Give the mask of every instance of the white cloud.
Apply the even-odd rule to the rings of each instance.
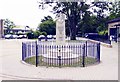
[[[39,3],[38,5],[37,0],[0,0],[0,20],[1,18],[3,19],[7,18],[13,21],[15,24],[20,25],[27,25],[33,28],[36,28],[40,22],[40,21],[43,17],[48,15],[52,15],[52,17],[56,17],[54,16],[53,15],[53,14],[48,11],[51,9],[49,6],[47,10],[43,10],[39,9],[39,5],[38,7]],[[90,0],[92,1],[94,0]]]
[[[52,8],[48,8],[47,10],[43,10],[39,9],[38,5],[39,5],[37,2],[37,0],[0,0],[0,18],[4,19],[7,18],[13,21],[15,24],[20,25],[27,25],[33,28],[36,28],[37,26],[40,22],[41,18],[43,18],[43,17],[48,15],[52,15],[53,14],[48,11]]]

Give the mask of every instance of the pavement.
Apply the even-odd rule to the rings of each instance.
[[[44,67],[36,67],[32,65],[26,64],[21,61],[22,53],[22,41],[29,41],[25,39],[21,39],[19,40],[15,39],[13,40],[0,40],[0,67],[1,65],[0,72],[0,78],[3,80],[118,80],[118,44],[113,42],[112,44],[113,46],[112,48],[108,48],[103,46],[101,46],[101,63],[96,65],[89,66],[82,68],[84,67],[67,67],[63,68],[51,67],[48,68]]]

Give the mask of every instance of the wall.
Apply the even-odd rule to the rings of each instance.
[[[4,36],[3,24],[3,20],[1,18],[0,20],[0,37],[1,39],[3,35]]]

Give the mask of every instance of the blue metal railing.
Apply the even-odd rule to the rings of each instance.
[[[95,43],[87,41],[86,42],[78,43],[74,44],[76,43],[70,43],[66,45],[60,45],[62,46],[47,44],[43,44],[45,43],[34,41],[36,42],[23,42],[22,45],[22,60],[25,61],[29,61],[30,64],[31,60],[33,62],[35,62],[36,67],[39,65],[50,66],[48,65],[53,66],[58,66],[60,67],[64,65],[67,66],[82,65],[84,68],[88,62],[89,64],[89,61],[95,61],[92,63],[99,62],[100,62],[100,43]],[[34,57],[34,59],[29,59],[33,57]],[[73,55],[70,54],[72,53]],[[93,60],[90,59],[92,58]],[[59,54],[60,52],[60,56]],[[29,60],[27,60],[28,58]],[[69,51],[66,51],[67,50]]]

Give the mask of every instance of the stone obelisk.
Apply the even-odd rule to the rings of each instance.
[[[56,44],[59,45],[65,45],[65,14],[61,13],[59,13],[57,17],[56,24]]]

